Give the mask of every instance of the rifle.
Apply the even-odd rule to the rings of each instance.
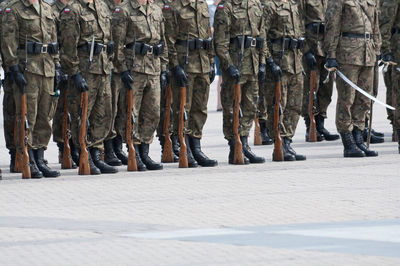
[[[392,93],[392,106],[395,106],[396,104],[395,89],[393,85],[392,84],[392,89],[391,87]],[[393,128],[396,129],[396,111],[392,111],[393,115]],[[398,139],[399,137],[397,133],[397,130],[394,130],[393,133],[393,140],[396,142],[398,142]]]
[[[174,162],[172,147],[172,142],[170,136],[169,128],[170,122],[170,115],[171,105],[172,89],[169,83],[166,87],[165,92],[165,100],[164,121],[163,127],[164,135],[164,148],[162,158],[162,162],[165,163],[170,163]]]
[[[372,128],[373,106],[373,102],[371,99],[370,105],[371,103],[370,110],[369,125],[368,129],[367,142],[366,146],[369,148],[371,140]]]
[[[254,120],[255,127],[254,130],[254,145],[262,145],[262,141],[260,129],[259,119],[256,113]]]
[[[19,173],[23,172],[22,171],[22,153],[17,150],[16,151],[16,155],[14,168],[14,172]],[[16,144],[18,141],[18,119],[16,114],[15,118],[14,129],[14,143]]]
[[[186,86],[180,87],[180,102],[179,123],[178,130],[180,145],[179,164],[179,168],[188,168],[187,147],[185,140],[184,131],[184,125],[186,114],[185,108],[186,104],[186,87],[184,87]],[[189,48],[189,30],[187,33],[186,54],[184,58],[184,72],[186,69],[186,65],[188,64]]]
[[[126,133],[126,140],[128,148],[128,161],[127,170],[130,171],[138,171],[136,157],[135,159],[136,153],[132,137],[133,126],[134,122],[133,107],[133,89],[129,89],[127,88],[126,96],[127,106],[127,110]],[[133,69],[135,62],[135,56],[136,36],[136,32],[134,32],[134,44],[132,48],[133,56],[132,54],[131,65],[132,69]]]
[[[71,120],[68,108],[67,100],[68,92],[68,88],[66,87],[64,91],[64,95],[63,106],[64,106],[63,117],[62,132],[64,145],[63,148],[62,162],[61,167],[63,169],[72,169],[72,165],[71,150],[69,143],[69,142],[71,135],[70,130],[70,126]]]
[[[81,111],[80,124],[79,134],[80,152],[79,171],[79,175],[90,175],[89,156],[88,151],[86,146],[87,126],[88,114],[87,116],[88,108],[88,91],[81,91],[81,100],[80,107]],[[93,33],[93,35],[90,50],[89,60],[86,71],[86,80],[88,77],[89,72],[93,59],[95,41],[95,37]]]
[[[315,142],[317,141],[316,128],[316,123],[314,113],[315,108],[314,103],[315,98],[316,100],[316,70],[312,68],[310,75],[310,81],[309,100],[308,113],[310,121],[309,136],[308,142]]]

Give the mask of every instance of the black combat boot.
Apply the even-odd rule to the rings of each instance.
[[[352,133],[353,135],[353,137],[358,148],[364,152],[367,157],[373,157],[378,156],[378,153],[375,151],[370,150],[365,144],[363,138],[362,131],[357,128],[354,128]]]
[[[305,138],[306,142],[309,142],[309,138],[310,124],[310,119],[308,115],[304,117],[304,119],[306,127],[306,133]],[[322,134],[321,135],[317,129],[315,129],[317,138],[318,143],[319,142],[325,140],[324,136]]]
[[[148,154],[149,152],[149,144],[143,144],[143,143],[139,145],[139,149],[140,151],[139,153],[142,161],[145,165],[148,170],[161,170],[163,169],[163,165],[161,163],[157,163],[152,160],[149,156]]]
[[[37,166],[35,159],[34,151],[30,149],[28,150],[29,158],[30,170],[31,174],[31,178],[41,178],[43,177],[43,173],[41,172]]]
[[[117,135],[113,140],[113,146],[116,157],[120,160],[123,165],[127,165],[128,163],[128,157],[126,153],[122,150],[122,137],[119,135]]]
[[[242,136],[240,137],[242,144],[242,149],[245,156],[249,159],[250,163],[263,163],[265,162],[265,158],[258,156],[252,152],[250,147],[248,144],[248,137],[246,136]]]
[[[13,150],[9,150],[10,158],[10,173],[15,173],[15,166],[16,154],[16,150],[12,149]]]
[[[370,143],[375,144],[383,143],[384,142],[384,138],[382,137],[377,136],[372,133],[372,130],[371,132],[371,136]],[[367,142],[368,138],[368,130],[370,129],[366,128],[362,131],[363,142]]]
[[[36,164],[39,170],[43,173],[44,177],[51,178],[60,176],[60,172],[56,170],[53,170],[49,167],[47,165],[44,161],[44,148],[40,148],[36,150],[34,150],[34,153]]]
[[[267,127],[267,122],[264,120],[259,120],[260,130],[261,137],[262,141],[262,145],[272,145],[273,143],[273,141],[269,134],[269,131]]]
[[[108,163],[103,162],[101,156],[101,152],[99,149],[95,148],[90,148],[90,153],[94,164],[103,174],[112,173],[117,173],[118,171],[118,169],[114,167],[107,164]]]
[[[64,147],[64,143],[60,142],[58,142],[57,145],[59,149],[59,163],[62,164],[63,156]],[[77,168],[77,164],[75,163],[73,159],[71,160],[72,162],[72,169],[76,169]],[[71,155],[71,159],[72,157],[72,148],[70,143]]]
[[[194,158],[200,166],[207,167],[213,167],[217,165],[218,164],[216,160],[208,158],[202,151],[201,149],[200,138],[190,137],[189,138],[189,144]]]
[[[161,148],[161,158],[163,158],[164,148],[165,140],[165,136],[159,136],[159,140]],[[179,157],[176,155],[174,151],[172,152],[173,154],[173,158],[174,162],[178,162],[179,161]],[[172,143],[172,147],[174,144],[175,143]],[[171,140],[172,142],[172,138],[171,136]],[[172,148],[173,150],[173,147]]]
[[[174,135],[171,135],[172,146],[173,152],[175,156],[174,157],[174,161],[177,162],[179,161],[179,154],[180,150],[179,145],[178,136]],[[176,157],[176,161],[175,159]]]
[[[80,159],[79,150],[79,145],[75,145],[71,139],[70,138],[69,144],[70,142],[71,153],[71,157],[73,162],[78,166],[79,166],[79,157]]]
[[[135,157],[137,165],[138,171],[145,171],[147,170],[146,165],[142,162],[140,154],[140,145],[134,145],[135,151]],[[129,148],[128,149],[129,151]]]
[[[355,142],[353,135],[351,132],[346,132],[344,133],[340,133],[342,140],[342,141],[344,148],[344,157],[365,157],[365,153],[360,149],[358,147]]]
[[[90,171],[90,175],[100,175],[101,173],[100,169],[96,167],[92,159],[91,153],[89,151],[88,156],[88,160]]]
[[[236,140],[232,139],[228,141],[228,144],[230,148],[230,151],[228,157],[228,163],[230,164],[234,164],[234,157],[235,145],[235,141]],[[246,165],[250,164],[250,162],[248,158],[243,154],[244,158],[244,164],[246,164]]]
[[[113,139],[109,139],[104,141],[104,147],[105,151],[104,160],[108,165],[113,166],[121,166],[122,164],[121,160],[118,159],[114,151],[113,143]]]
[[[289,153],[293,154],[295,157],[296,161],[301,161],[306,160],[306,156],[305,155],[297,154],[293,148],[291,146],[292,140],[291,140],[288,138],[284,137],[283,140],[286,144],[287,149]]]
[[[375,136],[380,138],[384,138],[385,134],[384,136],[384,133],[376,131],[373,129],[371,129],[371,134]],[[365,127],[366,129],[369,128],[369,120],[370,119],[366,118],[365,123]],[[364,141],[366,141],[365,139]]]
[[[190,143],[189,136],[187,135],[185,135],[185,143],[187,148],[187,152],[188,166],[190,168],[194,168],[198,167],[198,163],[197,162],[194,158],[193,154],[190,147]]]
[[[295,161],[296,159],[295,155],[290,152],[289,149],[287,142],[285,137],[283,138],[282,139],[282,150],[284,158],[284,161]]]
[[[341,137],[337,134],[331,134],[324,126],[324,122],[325,118],[321,115],[319,114],[315,116],[317,132],[321,134],[325,139],[325,140],[330,141],[338,140]]]

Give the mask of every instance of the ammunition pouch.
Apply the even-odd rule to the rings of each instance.
[[[48,44],[47,45],[39,42],[27,42],[26,46],[25,48],[25,44],[21,44],[18,48],[22,50],[26,49],[28,54],[38,55],[39,54],[48,53],[54,55],[52,54],[57,54],[59,51],[59,43],[57,42],[55,42]]]
[[[289,50],[302,49],[304,46],[305,40],[306,39],[302,37],[298,39],[297,39],[286,37],[284,38],[284,48],[285,50]],[[271,43],[275,44],[282,45],[282,37],[278,39],[273,39],[272,38]]]
[[[126,49],[133,49],[133,45],[135,45],[134,50],[135,50],[135,54],[142,55],[150,55],[155,54],[153,55],[158,56],[163,53],[164,49],[164,43],[162,42],[159,43],[154,45],[150,45],[145,43],[139,42],[134,43],[136,44],[132,43],[125,45]]]
[[[205,51],[211,50],[212,46],[212,38],[207,39],[203,39],[195,38],[197,39],[187,40],[177,40],[175,44],[178,45],[185,46],[189,45],[189,51],[200,50],[207,50]]]
[[[306,29],[316,34],[322,34],[322,36],[325,32],[325,24],[321,22],[314,22],[306,25]]]
[[[264,38],[260,37],[244,36],[244,48],[247,49],[251,47],[254,47],[258,49],[262,49],[264,44]],[[243,40],[243,36],[241,35],[234,38],[231,38],[230,41],[231,44],[235,44],[238,48],[241,48],[241,45]]]

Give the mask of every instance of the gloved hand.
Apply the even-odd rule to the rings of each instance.
[[[311,51],[308,51],[304,56],[306,62],[308,67],[312,70],[316,70],[315,69],[317,63],[316,59],[314,55]]]
[[[82,92],[84,92],[88,91],[89,88],[87,83],[80,72],[78,72],[78,73],[72,76],[72,78],[74,82],[76,88]]]
[[[261,63],[259,66],[258,79],[259,83],[261,83],[265,82],[266,78],[266,64]]]
[[[173,70],[175,80],[177,83],[179,87],[185,87],[187,82],[188,77],[187,74],[181,66],[178,65],[174,67]]]
[[[236,84],[238,84],[239,83],[241,74],[239,70],[233,65],[229,66],[227,70],[229,75],[234,79],[235,79]]]
[[[9,69],[12,75],[13,80],[15,81],[17,85],[20,89],[22,91],[25,87],[27,85],[27,81],[22,72],[19,66],[20,65],[17,65],[10,67],[10,69]]]
[[[267,65],[269,68],[272,74],[272,75],[276,81],[279,81],[282,75],[282,71],[280,67],[274,62],[273,58],[268,58],[266,61]]]
[[[210,80],[210,84],[214,81],[216,73],[215,72],[215,63],[213,62],[211,63],[210,64],[210,71],[209,76]]]
[[[394,55],[391,53],[386,53],[388,54],[384,54],[382,58],[382,61],[387,64],[396,64],[395,61]]]
[[[328,58],[326,62],[324,67],[329,71],[331,72],[332,71],[336,71],[334,70],[339,69],[339,65],[336,59],[334,58]]]
[[[127,90],[131,90],[132,88],[132,84],[134,80],[134,79],[129,70],[127,70],[121,73],[121,79],[124,85]]]
[[[62,82],[66,82],[68,79],[68,75],[63,72],[61,66],[62,65],[57,64],[55,67],[54,87],[54,91],[57,91],[59,86]]]
[[[165,71],[161,72],[160,79],[161,90],[164,90],[167,85],[170,84],[170,72],[168,69]]]

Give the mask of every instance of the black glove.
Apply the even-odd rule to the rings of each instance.
[[[27,81],[22,72],[19,66],[20,65],[17,65],[10,67],[10,69],[9,69],[12,75],[13,80],[15,81],[17,85],[20,89],[22,91],[25,87],[27,85]]]
[[[316,70],[315,69],[317,62],[315,57],[313,53],[309,51],[310,52],[307,52],[304,56],[306,62],[308,67],[312,70]]]
[[[134,80],[134,79],[129,70],[127,70],[121,73],[121,79],[124,85],[127,90],[131,90],[132,88],[132,84]]]
[[[74,82],[76,88],[82,92],[84,92],[88,91],[89,88],[87,83],[80,72],[78,72],[78,73],[72,76],[72,78]]]
[[[384,63],[395,64],[395,59],[392,53],[388,53],[384,55],[383,54],[382,60]]]
[[[279,65],[276,64],[272,58],[268,58],[266,61],[267,65],[269,68],[272,74],[272,75],[276,81],[279,81],[281,76],[282,76],[282,71]]]
[[[259,83],[261,83],[265,82],[266,78],[266,64],[261,63],[259,66],[258,79]]]
[[[229,66],[227,70],[229,75],[234,79],[235,79],[236,84],[238,84],[239,83],[241,74],[239,70],[233,65]]]
[[[179,87],[185,87],[187,82],[188,77],[186,73],[181,66],[178,65],[173,68],[174,77],[176,82]]]
[[[170,72],[168,69],[165,71],[161,72],[160,79],[161,90],[164,90],[167,85],[170,84]]]
[[[67,81],[68,79],[68,75],[63,72],[61,66],[62,65],[57,64],[55,67],[54,87],[54,91],[57,91],[59,87],[60,84]]]
[[[213,62],[211,63],[210,64],[210,71],[209,76],[210,80],[210,84],[214,81],[216,73],[215,72],[215,63]]]
[[[328,58],[326,62],[324,67],[329,71],[336,71],[334,70],[339,69],[339,65],[336,59],[334,58]]]

